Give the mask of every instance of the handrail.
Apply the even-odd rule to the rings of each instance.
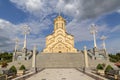
[[[33,75],[35,72],[30,72],[30,73],[17,77],[11,80],[20,80],[28,77],[29,76]]]
[[[88,72],[84,72],[83,70],[79,68],[74,68],[77,70],[84,73],[85,74],[95,79],[96,80],[109,80],[105,78],[98,75],[94,74],[89,71]]]

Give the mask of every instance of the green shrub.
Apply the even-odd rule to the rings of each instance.
[[[9,70],[10,72],[16,74],[17,72],[17,70],[15,66],[11,66],[11,68]]]
[[[104,68],[102,64],[98,64],[96,68],[98,70],[103,70]]]
[[[113,70],[112,66],[110,65],[108,65],[105,70],[105,72],[110,72],[108,71]]]
[[[18,69],[21,70],[25,70],[26,69],[24,65],[20,65],[22,66]]]

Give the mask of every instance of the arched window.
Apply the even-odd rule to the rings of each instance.
[[[58,23],[56,23],[56,30],[58,27]]]
[[[62,30],[63,28],[63,22],[62,24]]]

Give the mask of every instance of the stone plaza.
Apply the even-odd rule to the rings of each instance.
[[[70,68],[64,69],[66,68],[60,69],[54,69],[56,68],[51,69],[47,68],[49,69],[46,69],[42,71],[41,72],[36,74],[37,75],[32,76],[26,80],[96,80],[94,78],[90,77],[83,73],[73,68],[68,69]]]

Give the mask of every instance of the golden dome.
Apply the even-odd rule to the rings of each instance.
[[[64,21],[66,24],[66,20],[61,16],[56,16],[58,17],[54,19],[54,23],[57,21]]]

